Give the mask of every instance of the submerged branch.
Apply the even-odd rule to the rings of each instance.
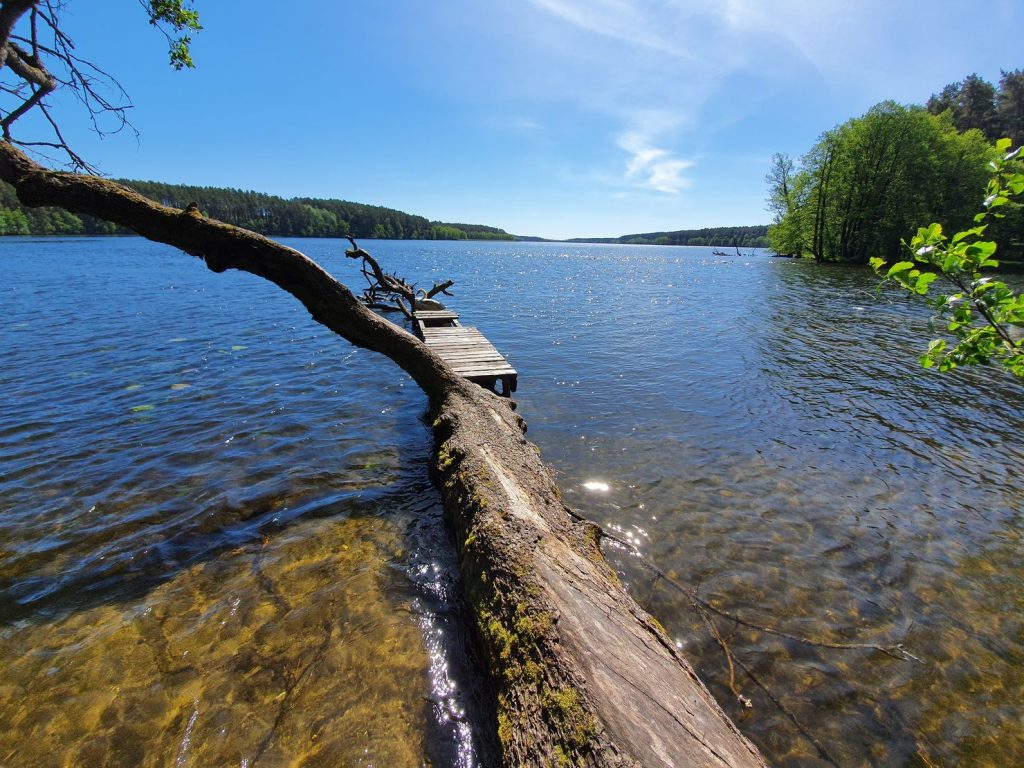
[[[580,521],[586,521],[598,528],[600,536],[628,549],[641,564],[661,579],[688,598],[694,607],[710,612],[746,628],[791,640],[813,647],[840,650],[868,650],[882,653],[898,660],[911,661],[924,664],[922,660],[908,651],[903,643],[884,645],[865,643],[842,643],[812,639],[755,623],[720,608],[700,597],[697,591],[682,584],[667,574],[630,542],[607,531],[594,522],[573,513]]]
[[[821,758],[835,768],[839,768],[839,765],[817,738],[806,728],[796,716],[753,672],[748,665],[744,663],[742,659],[736,658],[736,662],[750,679],[790,721],[794,726],[814,747]]]
[[[722,652],[728,672],[727,686],[737,702],[746,710],[753,707],[751,700],[740,691],[736,681],[735,667],[739,666],[750,679],[787,718],[804,738],[813,745],[822,759],[838,768],[838,764],[816,737],[806,728],[793,711],[760,680],[750,668],[734,652],[714,621],[713,614],[745,628],[793,641],[812,647],[837,650],[873,651],[887,655],[895,659],[923,664],[922,660],[908,651],[903,643],[884,645],[865,643],[840,643],[814,639],[786,632],[753,622],[717,607],[700,596],[697,589],[688,588],[667,574],[632,543],[605,530],[601,527],[574,512],[569,512],[578,520],[587,522],[594,526],[599,537],[612,541],[626,549],[646,568],[686,597],[694,611],[699,615],[711,636]]]

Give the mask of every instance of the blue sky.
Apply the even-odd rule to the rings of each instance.
[[[192,46],[198,69],[176,74],[166,64],[166,46],[136,3],[121,0],[75,0],[66,6],[65,23],[83,56],[102,64],[119,78],[132,97],[139,142],[126,134],[97,140],[70,109],[63,113],[68,132],[81,153],[113,176],[251,189],[287,196],[334,197],[393,207],[439,220],[490,224],[520,234],[554,237],[611,236],[644,231],[767,223],[764,177],[773,151],[802,155],[822,132],[886,99],[915,103],[973,71],[995,83],[1001,69],[1020,68],[1024,4],[1020,0],[903,2],[899,0],[771,0],[403,0],[199,2],[204,28]]]

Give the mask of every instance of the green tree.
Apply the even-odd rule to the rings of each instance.
[[[990,150],[981,133],[975,130],[958,133],[948,112],[935,116],[922,109],[883,101],[863,115],[826,132],[802,159],[799,171],[775,165],[769,175],[769,208],[777,213],[770,237],[774,249],[780,252],[794,252],[798,247],[819,260],[865,263],[872,254],[894,257],[918,220],[939,217],[956,227],[969,221],[971,213],[970,190],[983,183],[983,171],[978,171]]]
[[[948,111],[957,129],[962,132],[972,129],[981,130],[988,139],[993,142],[1000,137],[1009,137],[1018,146],[1024,139],[1024,69],[1009,71],[1003,70],[997,88],[973,73],[962,81],[945,86],[939,94],[934,94],[928,99],[927,108],[935,116]]]
[[[927,106],[930,112],[937,115],[947,111],[951,113],[955,127],[962,132],[974,129],[980,130],[990,141],[996,139],[999,126],[996,103],[996,88],[976,74],[971,74],[961,82],[947,85],[938,96],[934,95],[929,99]]]
[[[29,222],[25,214],[20,210],[4,210],[0,212],[0,234],[7,235],[26,235],[30,234]]]
[[[435,224],[432,228],[433,239],[442,240],[463,240],[467,239],[467,233],[461,229],[448,225]]]
[[[1016,147],[1024,144],[1024,70],[1019,69],[1011,72],[1002,71],[999,86],[997,105],[999,132],[1001,136],[1010,138]]]
[[[768,230],[768,241],[772,250],[784,255],[802,256],[806,248],[804,236],[802,196],[808,187],[806,174],[796,174],[793,160],[787,155],[775,153],[772,158],[772,163],[766,178],[769,189],[768,209],[773,215],[773,221]]]
[[[1003,138],[995,144],[1000,156],[990,164],[993,173],[987,185],[982,210],[974,216],[974,226],[947,237],[938,222],[920,229],[905,246],[909,258],[889,266],[882,276],[914,295],[925,297],[936,313],[935,319],[953,339],[952,345],[944,338],[933,339],[920,359],[921,366],[946,371],[961,365],[987,365],[997,361],[1018,377],[1024,378],[1024,304],[1024,296],[983,271],[1000,266],[995,257],[998,242],[986,238],[990,223],[1004,216],[1007,209],[1021,207],[1018,199],[1024,196],[1024,164],[1020,156],[1021,148],[1009,152],[1011,141]],[[885,259],[871,258],[871,265],[880,275],[886,266]]]

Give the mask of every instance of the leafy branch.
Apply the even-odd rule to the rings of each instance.
[[[1001,139],[996,144],[997,158],[990,163],[992,172],[981,211],[973,217],[975,226],[947,237],[938,222],[920,230],[904,247],[910,252],[910,260],[899,261],[887,268],[884,259],[872,258],[869,263],[879,275],[914,295],[923,297],[936,313],[931,324],[942,323],[953,338],[953,344],[942,338],[932,340],[919,360],[923,367],[947,371],[961,365],[987,365],[998,362],[1016,376],[1024,378],[1024,338],[1019,329],[1024,327],[1024,297],[999,280],[983,274],[983,270],[1000,266],[995,257],[997,243],[984,237],[992,218],[1003,218],[1008,207],[1021,208],[1020,198],[1024,195],[1024,162],[1020,147],[1011,151],[1011,139]],[[933,284],[941,278],[942,289],[932,293]]]
[[[190,31],[198,31],[202,29],[198,12],[185,0],[140,0],[140,3],[149,16],[149,23],[160,30],[165,36],[168,42],[170,63],[175,70],[190,69],[195,67],[190,50],[191,41]]]

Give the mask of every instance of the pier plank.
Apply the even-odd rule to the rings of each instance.
[[[420,311],[414,312],[414,324],[416,333],[432,350],[438,354],[461,376],[489,388],[495,388],[499,381],[502,386],[501,395],[508,396],[516,390],[518,374],[516,370],[482,333],[475,327],[458,325],[458,314],[449,310]]]

